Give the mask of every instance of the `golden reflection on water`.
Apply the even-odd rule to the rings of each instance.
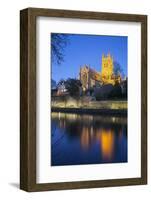
[[[88,150],[92,145],[97,143],[100,147],[100,152],[103,158],[107,160],[111,160],[113,156],[115,145],[115,135],[116,135],[115,131],[112,127],[112,125],[117,124],[124,125],[128,122],[126,118],[116,117],[105,117],[97,115],[93,116],[94,115],[79,115],[75,114],[59,113],[51,113],[52,120],[53,119],[59,119],[59,128],[64,129],[71,126],[78,126],[78,129],[77,134],[79,138],[80,142],[80,144],[83,150]],[[121,126],[118,130],[118,139],[121,140],[123,133],[122,128]],[[106,123],[108,123],[111,125],[111,129],[110,127],[106,128],[102,127],[101,125]],[[96,127],[95,125],[96,122]]]
[[[80,139],[81,145],[83,148],[84,149],[88,149],[90,146],[90,139],[91,141],[89,131],[87,127],[83,127],[82,132]]]
[[[114,147],[114,134],[112,130],[102,130],[101,133],[99,133],[97,137],[100,143],[100,147],[102,154],[103,158],[106,159],[110,160],[112,158]]]
[[[83,127],[81,134],[80,140],[81,144],[81,147],[86,150],[89,149],[94,142],[98,142],[100,147],[100,151],[104,159],[108,159],[108,160],[112,159],[113,152],[114,148],[114,132],[111,130],[100,129],[96,131],[95,132],[91,126],[90,130],[88,127]]]

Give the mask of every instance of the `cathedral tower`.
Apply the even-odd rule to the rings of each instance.
[[[102,70],[101,74],[103,83],[108,83],[115,84],[113,83],[114,81],[112,79],[113,73],[114,75],[114,70],[113,57],[109,54],[106,56],[105,57],[103,53],[102,58]]]
[[[102,58],[102,76],[112,76],[113,72],[114,74],[113,58],[113,56],[112,58],[110,54],[109,54],[106,56],[105,57],[103,53]]]

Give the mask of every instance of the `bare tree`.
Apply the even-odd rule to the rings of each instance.
[[[68,39],[68,35],[66,34],[52,33],[51,36],[51,52],[52,62],[53,62],[59,65],[64,61],[64,55],[65,57],[64,52],[65,48],[69,41]]]
[[[121,65],[116,61],[114,61],[114,71],[115,75],[121,74],[122,76],[123,74],[123,70]]]

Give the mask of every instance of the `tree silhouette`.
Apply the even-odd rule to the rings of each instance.
[[[64,55],[65,57],[64,52],[65,48],[69,41],[68,39],[68,35],[66,34],[52,33],[51,36],[51,54],[52,62],[53,62],[59,65],[64,61]]]
[[[80,80],[71,78],[66,79],[68,80],[63,80],[63,79],[59,81],[58,86],[58,87],[62,85],[64,85],[68,92],[69,92],[70,96],[78,96],[80,94],[80,90],[81,84]]]
[[[116,61],[114,61],[113,65],[114,63],[114,71],[115,75],[119,75],[119,74],[123,75],[123,70],[120,64]]]
[[[66,80],[66,84],[64,85],[66,85],[66,89],[67,89],[71,96],[78,96],[80,91],[79,88],[80,90],[81,84],[80,80],[75,79],[71,78],[69,78]]]

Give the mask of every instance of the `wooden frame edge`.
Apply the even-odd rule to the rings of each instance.
[[[36,53],[35,55],[36,49],[36,42],[35,33],[36,31],[35,18],[33,18],[31,13],[29,9],[25,9],[20,12],[20,188],[26,191],[30,191],[36,183],[36,148],[35,150],[36,144],[36,61]]]
[[[147,183],[147,145],[148,147],[147,142],[147,16],[145,16],[144,15],[143,20],[141,23],[141,175],[145,183],[146,185]]]
[[[28,164],[28,153],[27,149],[28,143],[27,145],[28,137],[27,133],[28,131],[28,67],[25,66],[28,66],[28,9],[27,9],[20,12],[20,189],[26,190],[27,192],[29,183],[28,176],[28,169],[29,171]]]

